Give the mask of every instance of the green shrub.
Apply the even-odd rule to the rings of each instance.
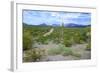
[[[87,43],[86,50],[90,51],[91,49],[91,43],[89,43],[88,45]]]
[[[72,44],[70,40],[66,40],[66,38],[63,43],[66,47],[70,47]]]
[[[52,48],[48,50],[48,53],[51,55],[56,55],[60,54],[64,56],[71,55],[73,54],[71,53],[73,53],[71,48],[67,47],[63,46],[65,45],[59,44],[60,45],[56,48]]]
[[[51,48],[48,50],[48,54],[51,55],[56,55],[61,54],[61,51],[63,51],[59,48]]]
[[[62,55],[65,56],[72,55],[72,53],[73,53],[71,49],[66,47],[66,48],[63,49]]]
[[[28,31],[23,31],[23,50],[28,50],[28,49],[32,48],[33,40],[32,41],[33,37],[30,32],[31,31],[26,30]]]

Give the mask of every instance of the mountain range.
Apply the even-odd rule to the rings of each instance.
[[[88,27],[92,25],[88,24],[90,25],[84,25],[72,23],[67,23],[69,24],[64,24],[64,27],[72,28],[77,27],[79,28],[84,27]],[[58,27],[62,25],[58,24],[54,24],[48,25],[45,23],[41,23],[43,24],[35,25],[30,25],[33,26],[49,26]],[[25,25],[26,25],[26,24],[25,23]]]
[[[78,24],[70,23],[68,24],[64,24],[64,27],[88,27],[92,25],[88,24],[90,25],[84,25]]]

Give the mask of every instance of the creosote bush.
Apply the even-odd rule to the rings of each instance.
[[[56,55],[60,54],[66,56],[64,55],[68,56],[66,55],[72,55],[72,49],[68,47],[63,46],[65,45],[59,44],[59,46],[55,48],[50,48],[48,51],[49,54],[52,55]]]
[[[58,55],[67,56],[71,55],[79,58],[80,57],[82,56],[78,53],[74,52],[71,48],[67,47],[63,46],[65,45],[59,44],[59,46],[55,48],[51,48],[48,50],[48,54],[51,55]]]
[[[91,49],[91,43],[88,43],[86,47],[86,50],[90,51]]]

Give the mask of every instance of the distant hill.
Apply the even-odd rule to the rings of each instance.
[[[38,26],[49,26],[45,23],[41,23],[43,24],[39,24]]]
[[[88,27],[92,25],[84,25],[78,24],[70,23],[68,24],[64,24],[64,27],[71,27],[69,28],[74,27]]]
[[[61,24],[52,24],[52,26],[57,27],[61,26],[59,25]]]
[[[49,25],[45,23],[43,23],[36,26],[48,26],[59,27],[61,25],[59,24],[53,24]]]

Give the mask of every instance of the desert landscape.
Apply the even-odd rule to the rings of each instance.
[[[86,13],[64,12],[40,11],[23,11],[23,21],[22,25],[23,25],[23,58],[23,62],[37,62],[54,61],[61,61],[74,60],[78,60],[91,59],[91,32],[90,15],[89,13]],[[70,19],[68,22],[68,18]],[[57,19],[58,21],[58,22],[56,21]],[[42,20],[44,19],[45,21]],[[27,23],[30,22],[32,23]],[[77,24],[76,22],[77,20]],[[25,16],[26,15],[28,16]]]

